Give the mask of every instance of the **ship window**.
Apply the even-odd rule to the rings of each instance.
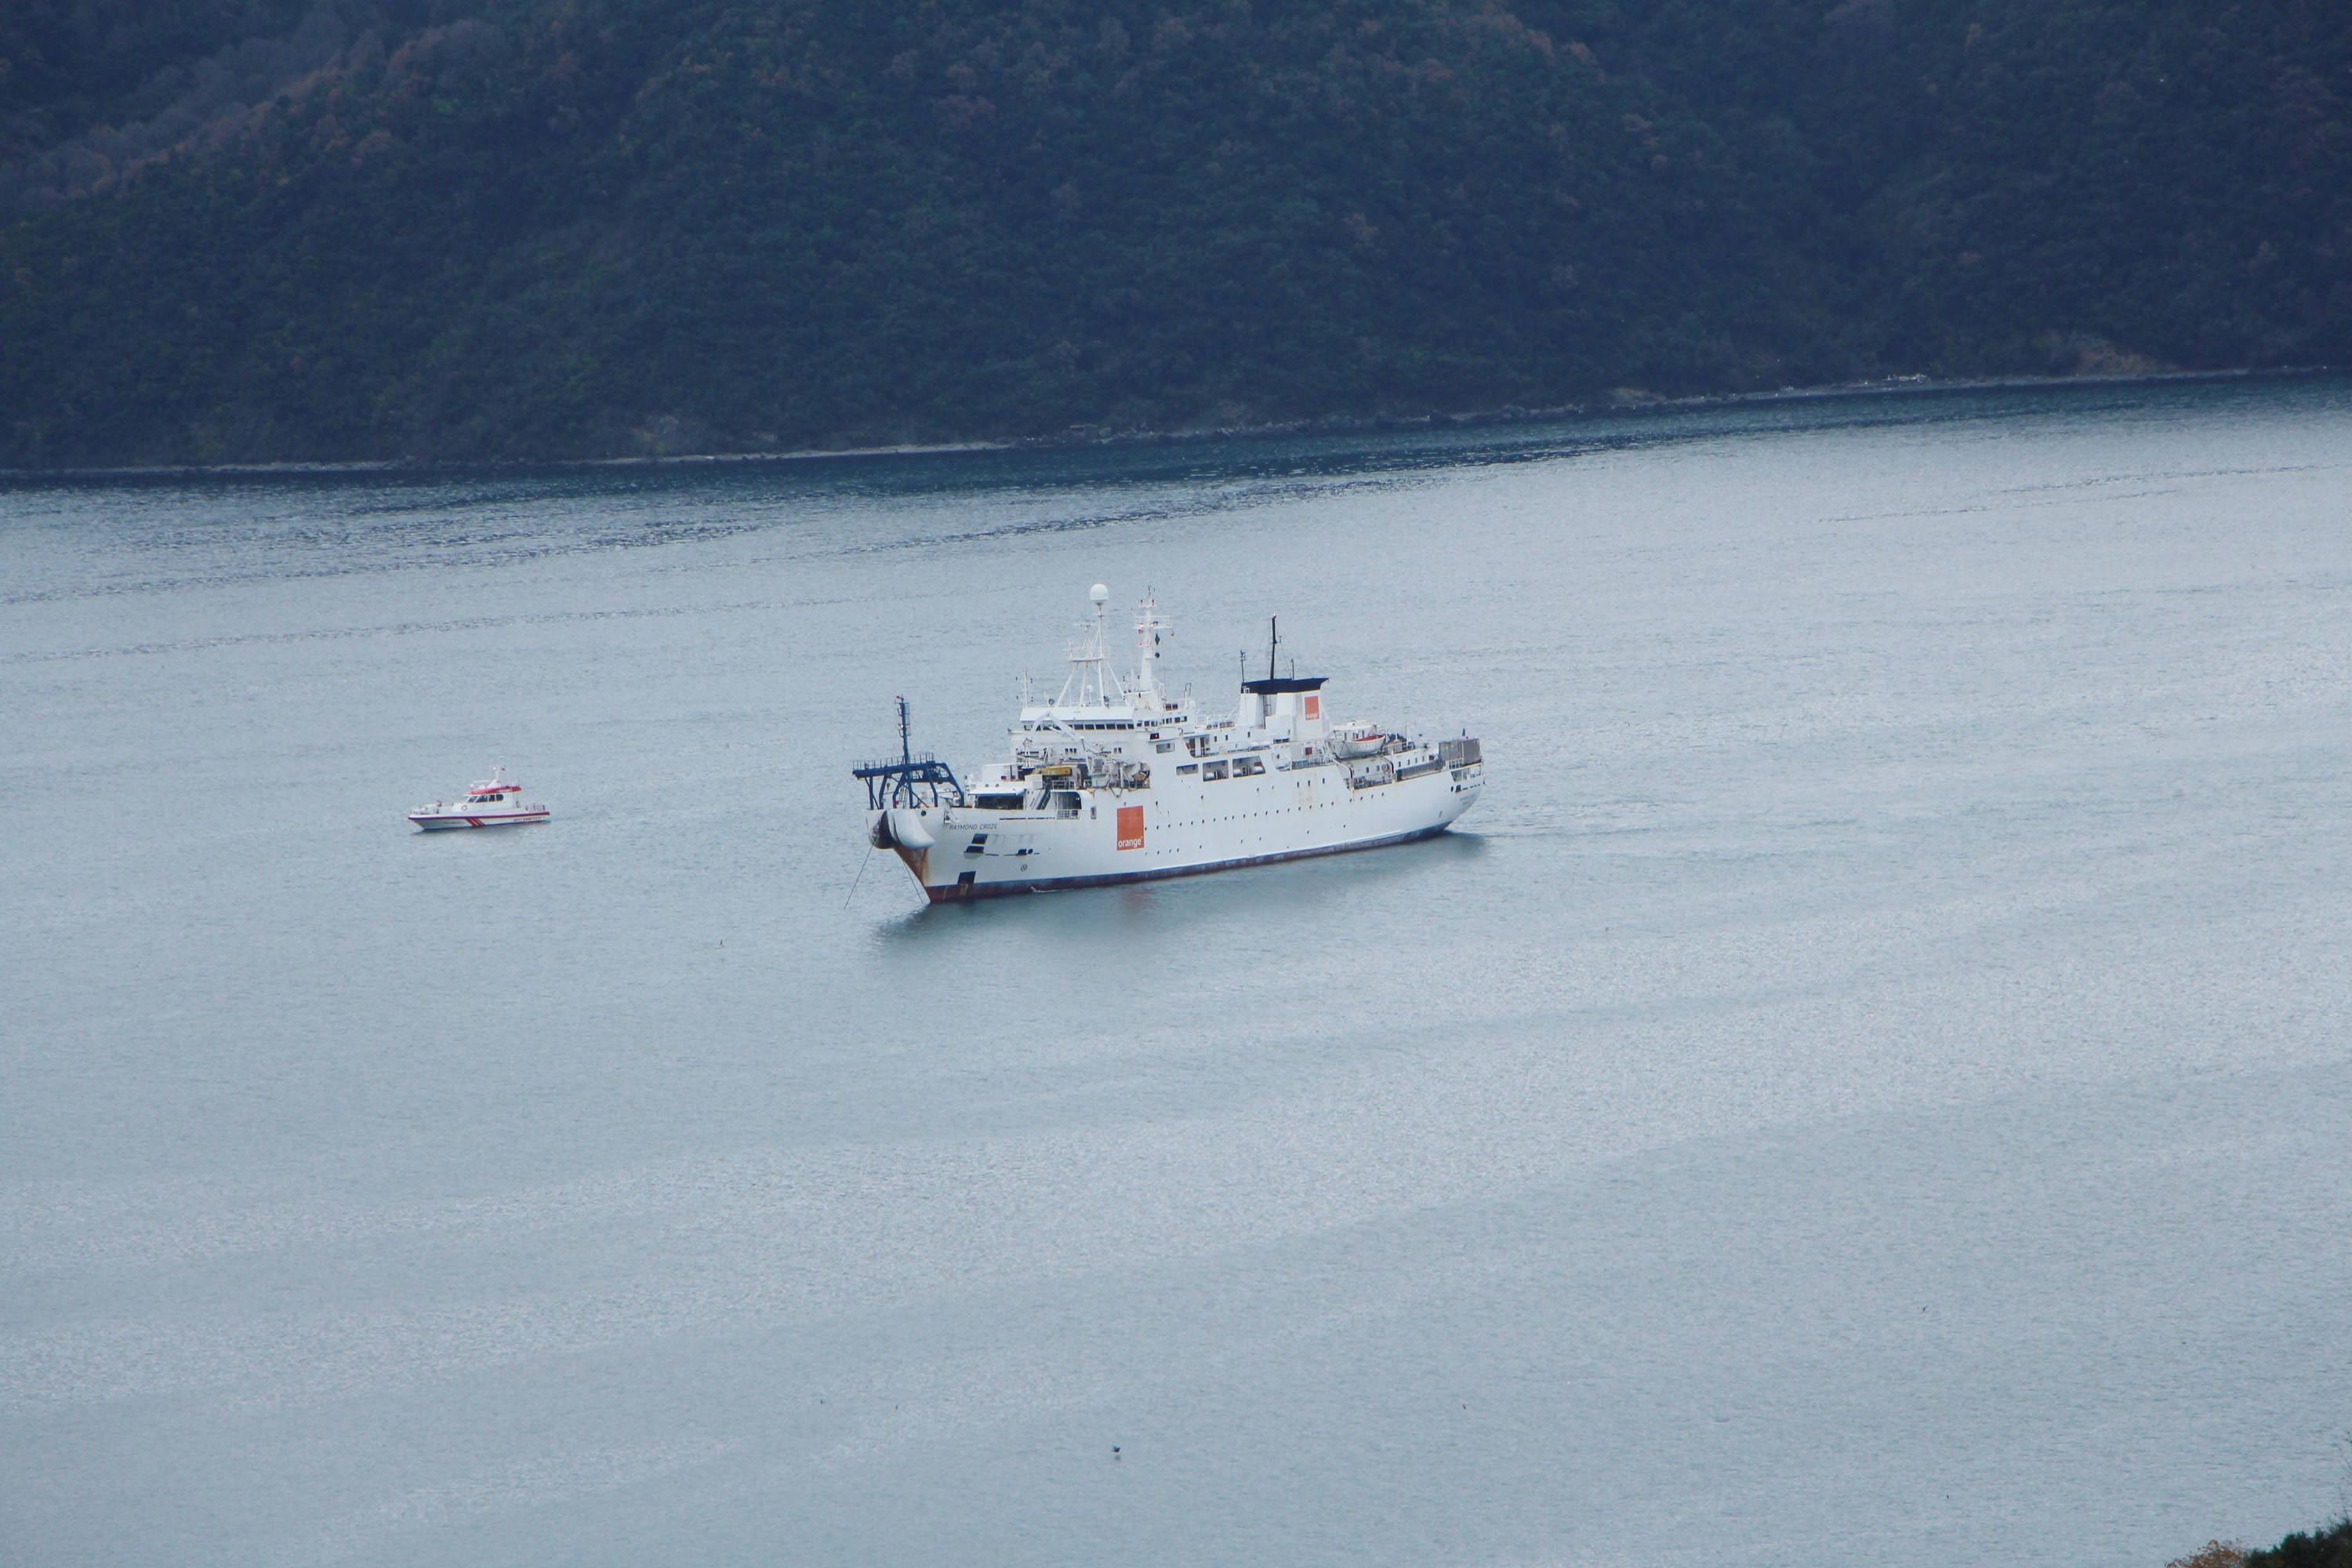
[[[1201,766],[1197,763],[1180,764],[1176,769],[1177,773],[1181,775],[1189,774],[1198,774]]]
[[[1155,752],[1165,753],[1171,751],[1173,742],[1157,742],[1155,745]]]
[[[1264,773],[1263,762],[1258,758],[1248,755],[1234,759],[1233,773],[1234,777],[1245,777]]]
[[[1202,764],[1202,776],[1204,782],[1209,781],[1222,780],[1227,777],[1227,764],[1223,761],[1216,761]]]

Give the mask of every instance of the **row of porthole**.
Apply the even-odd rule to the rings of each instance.
[[[1243,814],[1237,816],[1213,819],[1197,819],[1164,824],[1163,828],[1186,827],[1214,822],[1252,819],[1267,815],[1274,815],[1307,808],[1304,807],[1277,808],[1276,812]]]

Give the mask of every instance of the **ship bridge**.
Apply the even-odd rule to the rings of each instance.
[[[1134,676],[1124,678],[1112,663],[1108,648],[1108,587],[1098,583],[1090,589],[1093,616],[1081,623],[1068,653],[1069,672],[1053,700],[1039,704],[1026,684],[1018,725],[1012,734],[1015,756],[1026,764],[1110,755],[1143,758],[1167,747],[1155,745],[1157,734],[1184,722],[1187,703],[1168,700],[1158,674],[1162,637],[1168,626],[1148,595],[1141,605],[1135,626],[1138,650]]]

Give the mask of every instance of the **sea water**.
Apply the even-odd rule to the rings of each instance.
[[[22,480],[0,491],[0,1028],[5,1046],[0,1237],[0,1558],[16,1564],[2158,1564],[2218,1535],[2269,1541],[2339,1506],[2352,1364],[2352,386],[2312,381],[1815,401],[1484,430],[660,468]],[[854,763],[895,752],[900,694],[918,745],[962,766],[999,754],[1024,672],[1050,689],[1093,582],[1169,614],[1168,675],[1220,707],[1278,612],[1286,671],[1328,676],[1334,715],[1483,742],[1489,783],[1459,832],[1413,846],[1185,880],[934,909],[865,837]],[[403,817],[503,763],[556,816],[541,827],[421,836]]]

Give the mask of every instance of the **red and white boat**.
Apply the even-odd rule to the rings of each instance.
[[[458,802],[435,802],[410,814],[407,818],[420,829],[476,828],[543,822],[549,819],[550,810],[544,804],[524,804],[520,784],[504,779],[502,763],[494,769],[491,779],[473,784]]]

